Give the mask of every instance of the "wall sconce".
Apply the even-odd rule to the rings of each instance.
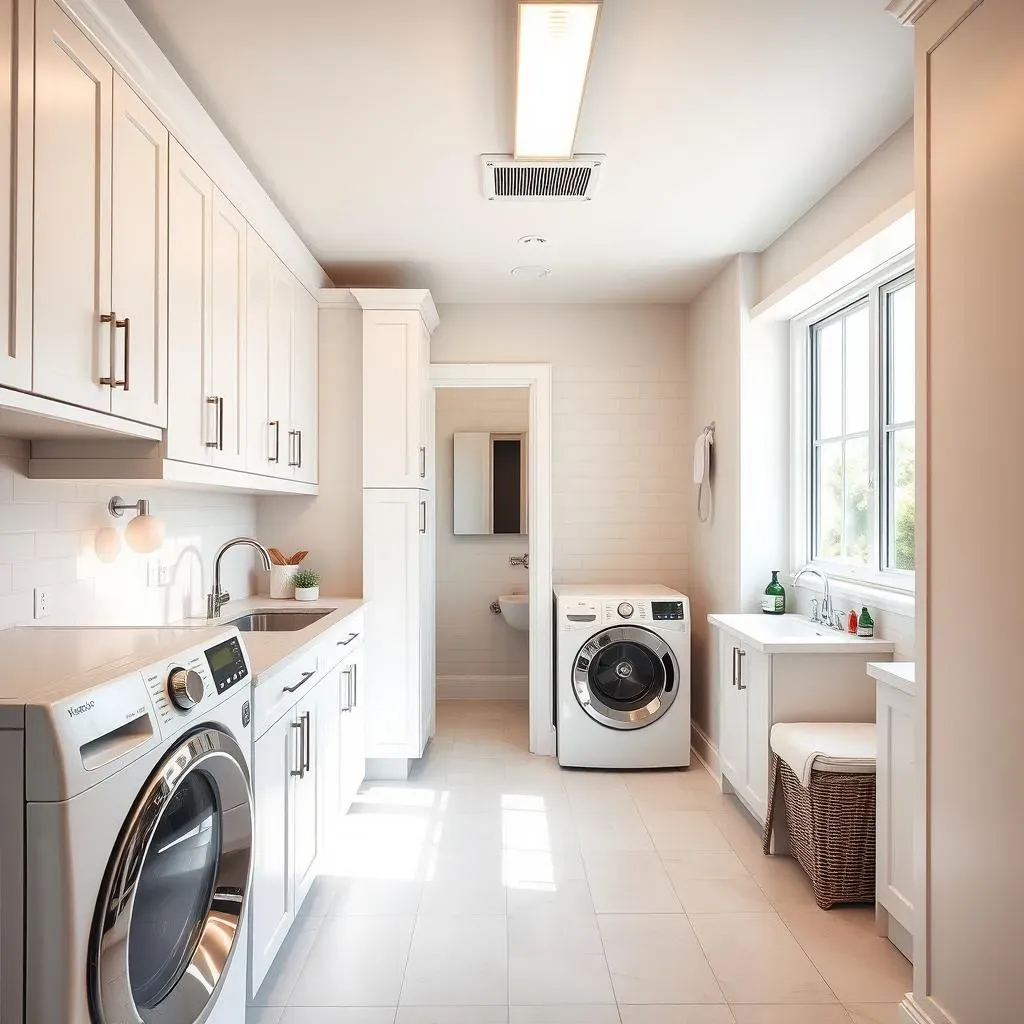
[[[164,542],[165,528],[162,520],[150,514],[148,500],[140,499],[135,503],[125,503],[120,496],[113,496],[108,504],[108,510],[114,517],[121,517],[125,511],[134,510],[139,514],[126,526],[125,539],[130,548],[139,553],[150,553],[159,549]]]

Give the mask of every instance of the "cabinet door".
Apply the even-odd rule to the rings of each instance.
[[[269,313],[267,418],[273,456],[272,467],[273,475],[291,476],[294,469],[290,464],[291,401],[294,322],[294,294],[292,276],[275,255],[271,254],[269,272]]]
[[[49,397],[102,411],[110,411],[111,356],[115,338],[113,327],[99,318],[111,311],[110,206],[111,202],[112,68],[96,48],[52,0],[40,0],[36,14],[33,338],[33,391]]]
[[[435,732],[436,635],[435,609],[436,593],[435,570],[435,509],[432,492],[424,490],[420,492],[420,551],[419,555],[420,573],[420,588],[418,609],[420,661],[420,744],[423,748]]]
[[[331,670],[317,688],[315,713],[317,718],[316,747],[316,782],[318,789],[318,849],[322,851],[329,848],[335,836],[340,814],[341,740],[341,720],[346,681],[339,665]]]
[[[293,788],[291,772],[297,768],[300,749],[298,732],[292,726],[292,718],[286,715],[257,740],[254,747],[253,788],[255,807],[254,840],[254,863],[250,909],[251,933],[251,989],[253,993],[259,988],[290,928],[294,915],[290,820],[292,815],[291,798]]]
[[[209,277],[214,191],[211,180],[173,138],[170,145],[169,209],[168,359],[169,395],[168,424],[166,445],[169,458],[190,462],[207,462],[208,443],[216,444],[216,429],[211,417],[209,368],[205,365],[211,344],[211,300]]]
[[[207,402],[214,445],[208,448],[210,462],[232,469],[243,469],[245,463],[243,410],[245,398],[244,363],[245,356],[247,223],[231,203],[215,188],[212,207],[211,314],[210,348],[205,361],[209,383]]]
[[[375,683],[366,691],[367,733],[367,756],[377,758],[417,757],[422,753],[420,709],[421,656],[420,651],[421,550],[422,492],[417,489],[383,489],[364,490],[364,561],[363,590],[368,603],[366,611],[366,647],[367,669]]]
[[[766,817],[769,777],[771,662],[770,656],[749,648],[740,648],[737,684],[746,703],[746,779],[740,795],[762,822]]]
[[[429,372],[429,337],[419,314],[414,311],[368,311],[363,313],[363,487],[420,488],[425,486],[428,468],[429,445],[424,437],[425,425],[424,401],[426,383],[423,375]]]
[[[720,767],[723,775],[738,790],[745,787],[747,774],[747,702],[744,691],[740,690],[737,685],[739,672],[738,661],[740,648],[732,638],[723,632],[719,634],[719,648],[718,652],[719,668],[720,731],[719,752]]]
[[[162,123],[122,79],[115,74],[113,93],[112,169],[112,307],[121,326],[116,332],[113,361],[113,377],[124,384],[111,390],[111,411],[124,417],[159,426],[167,426],[167,260],[168,132]]]
[[[32,270],[33,98],[34,0],[4,0],[0,5],[0,60],[6,72],[0,79],[0,194],[11,198],[0,206],[0,322],[6,338],[0,332],[0,383],[24,390],[30,390],[32,379]]]
[[[247,324],[246,343],[246,445],[246,470],[260,474],[273,474],[276,438],[274,428],[270,423],[268,389],[269,381],[268,366],[269,354],[270,278],[271,252],[267,245],[250,226],[247,231],[246,274],[247,278],[246,299]]]
[[[293,280],[294,308],[294,326],[292,368],[290,445],[289,452],[295,478],[315,484],[318,478],[318,309],[316,301],[299,282]]]
[[[347,659],[342,667],[343,703],[341,715],[341,753],[339,793],[340,797],[339,814],[344,815],[352,804],[365,776],[366,740],[366,723],[364,703],[365,669],[366,661],[364,652],[360,650]]]
[[[295,709],[293,722],[298,738],[298,769],[301,774],[294,777],[294,797],[292,823],[293,837],[293,878],[296,913],[300,908],[316,876],[321,829],[318,814],[317,773],[317,737],[320,726],[315,701],[316,691],[312,691]]]

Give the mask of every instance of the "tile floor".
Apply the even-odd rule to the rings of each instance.
[[[686,772],[624,773],[561,771],[553,760],[527,754],[527,706],[508,702],[439,703],[437,735],[413,778],[403,783],[367,783],[342,827],[343,841],[310,895],[283,950],[248,1014],[248,1024],[896,1024],[896,1005],[911,983],[911,967],[887,941],[875,935],[871,907],[818,911],[802,871],[788,858],[763,858],[758,829],[698,764]]]

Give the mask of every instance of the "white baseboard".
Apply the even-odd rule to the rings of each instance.
[[[691,751],[716,781],[720,781],[720,770],[717,746],[695,721],[691,721]]]
[[[529,697],[529,676],[438,676],[436,682],[436,695],[439,700],[481,699],[527,701]]]
[[[900,1024],[956,1024],[930,1000],[926,997],[927,1010],[915,997],[913,993],[907,993],[900,1004],[898,1011]]]

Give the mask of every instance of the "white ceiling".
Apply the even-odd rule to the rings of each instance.
[[[690,299],[732,253],[763,249],[912,115],[912,33],[886,13],[883,0],[605,0],[576,150],[608,154],[598,194],[592,203],[498,203],[482,198],[479,155],[511,151],[515,0],[127,0],[337,284],[428,286],[438,301],[674,301]],[[552,268],[544,280],[513,279],[512,266],[541,262]],[[521,251],[516,239],[531,233],[550,238],[543,257]]]

